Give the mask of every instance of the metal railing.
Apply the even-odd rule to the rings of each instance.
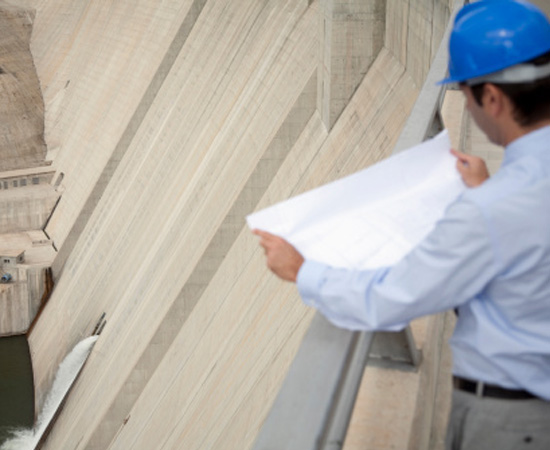
[[[254,450],[334,450],[342,448],[360,384],[367,361],[385,367],[402,368],[413,370],[421,363],[421,353],[416,347],[409,327],[399,333],[383,332],[374,333],[364,332],[353,332],[335,327],[317,312],[292,364],[270,412],[255,442]],[[440,113],[446,88],[435,84],[447,74],[447,43],[452,23],[451,19],[417,100],[394,148],[393,155],[411,147],[433,136],[444,128]],[[453,11],[457,11],[466,1],[454,0]]]

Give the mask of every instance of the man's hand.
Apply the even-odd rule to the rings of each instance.
[[[264,248],[267,260],[267,267],[282,279],[287,281],[296,282],[298,272],[304,261],[303,257],[294,247],[281,237],[272,234],[261,230],[253,230],[253,233],[260,237],[260,245]]]
[[[458,158],[456,166],[465,184],[469,187],[475,187],[481,185],[490,176],[484,160],[476,156],[466,154],[456,150],[452,149],[451,153]]]

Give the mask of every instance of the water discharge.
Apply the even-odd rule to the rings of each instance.
[[[79,342],[60,364],[51,389],[46,398],[44,406],[33,429],[22,429],[13,431],[13,437],[3,444],[0,450],[34,450],[56,413],[83,366],[93,347],[99,336],[91,336]]]

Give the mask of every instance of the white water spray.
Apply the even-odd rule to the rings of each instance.
[[[42,410],[33,429],[23,429],[14,431],[12,438],[3,444],[0,450],[34,450],[57,411],[83,366],[91,351],[93,346],[98,338],[98,335],[87,338],[79,342],[60,364],[51,389],[47,396]]]

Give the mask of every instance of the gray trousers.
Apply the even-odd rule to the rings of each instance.
[[[511,400],[491,398],[479,398],[473,394],[453,389],[452,405],[446,439],[446,450],[550,450],[550,402],[537,399],[519,400]]]

